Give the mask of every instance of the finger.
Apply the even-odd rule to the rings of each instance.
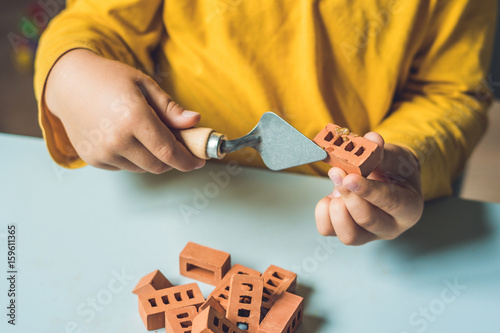
[[[380,153],[376,154],[379,156],[372,156],[372,158],[376,158],[378,159],[375,164],[376,167],[375,167],[374,171],[376,171],[383,167],[385,147],[385,142],[382,136],[379,134],[375,132],[370,132],[366,134],[365,133],[364,138],[369,140],[377,144],[379,149]],[[372,171],[368,177],[372,177],[378,173]]]
[[[336,185],[336,189],[340,194],[344,200],[344,203],[352,218],[359,226],[382,239],[392,239],[400,234],[399,228],[394,218],[386,212],[375,206],[363,198],[354,193],[346,187],[342,185],[347,174],[339,168],[332,168],[329,173],[330,176]]]
[[[81,156],[82,160],[89,165],[93,167],[110,171],[117,171],[122,170],[111,163],[101,161],[96,159],[92,159],[86,156]]]
[[[161,174],[173,168],[164,163],[151,153],[144,145],[134,138],[134,140],[128,149],[122,152],[122,156],[132,163],[137,166],[141,169],[154,174]]]
[[[377,237],[359,226],[354,221],[346,207],[342,198],[333,198],[330,202],[329,209],[330,217],[333,228],[337,236],[341,242],[347,245],[361,245],[374,240],[378,238]]]
[[[166,124],[169,128],[180,129],[184,129],[194,127],[199,121],[201,117],[199,113],[185,109],[171,99],[169,95],[159,87],[155,81],[149,77],[145,76],[139,80],[139,87],[147,102],[155,111],[164,124]]]
[[[365,133],[364,138],[376,143],[379,147],[379,148],[383,148],[385,143],[383,137],[379,134],[376,132],[370,132],[366,134]]]
[[[90,165],[94,167],[110,171],[117,171],[122,170],[119,168],[108,164],[102,163],[92,163],[94,164],[87,163]]]
[[[390,215],[384,211],[370,203],[364,199],[351,192],[352,193],[342,195],[346,207],[356,224],[365,230],[377,236],[382,239],[393,239],[401,233],[400,229],[395,219]]]
[[[317,229],[320,234],[324,236],[334,236],[336,235],[331,222],[329,212],[329,207],[331,199],[330,197],[325,197],[320,200],[316,206],[315,211],[315,217]]]
[[[419,206],[412,203],[415,202],[421,202],[414,191],[398,186],[390,186],[390,184],[376,180],[367,179],[355,174],[351,174],[344,177],[342,185],[358,196],[364,199],[388,214],[395,217],[397,221],[404,220],[413,220],[413,217],[418,215]]]
[[[112,162],[111,161],[113,167],[118,168],[116,169],[124,170],[136,173],[145,173],[146,171],[130,161],[126,158],[122,156],[116,156]]]
[[[420,192],[421,188],[419,168],[418,162],[412,152],[405,148],[395,145],[386,144],[384,152],[384,159],[377,169],[378,173],[377,177],[372,177],[374,178],[390,184],[396,184],[403,187],[413,187]]]
[[[155,113],[147,106],[150,110],[145,110],[143,120],[139,126],[135,126],[134,135],[151,153],[164,163],[176,169],[184,172],[203,167],[205,165],[205,161],[194,156],[184,145],[179,142],[168,128],[163,124]]]

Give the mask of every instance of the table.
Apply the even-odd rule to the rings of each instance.
[[[304,320],[298,332],[480,332],[497,332],[500,326],[500,205],[449,198],[426,203],[423,219],[412,229],[394,241],[378,241],[359,247],[344,246],[335,238],[320,237],[315,229],[314,210],[316,202],[333,188],[329,179],[246,168],[237,165],[209,163],[205,168],[189,173],[172,172],[162,175],[110,172],[89,167],[70,171],[56,166],[49,156],[42,139],[0,134],[0,238],[2,277],[0,284],[1,332],[146,332],[137,310],[137,298],[131,291],[140,277],[158,268],[176,285],[193,281],[179,275],[178,254],[189,240],[231,253],[232,261],[262,271],[272,264],[298,272],[298,294],[307,298]],[[15,286],[16,326],[7,323],[10,300],[7,262],[8,228],[15,225]],[[206,297],[213,287],[199,282],[202,291]]]

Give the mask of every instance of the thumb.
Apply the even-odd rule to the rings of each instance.
[[[364,138],[369,140],[377,144],[380,152],[376,158],[377,158],[375,170],[377,171],[385,169],[384,162],[385,142],[383,138],[379,133],[375,132],[370,132],[366,134],[365,133]]]
[[[149,77],[145,76],[138,81],[138,85],[148,104],[153,108],[160,118],[169,128],[176,129],[185,129],[193,127],[198,123],[201,117],[199,113],[194,111],[186,110],[180,105],[175,102],[167,93],[160,88],[154,80]]]

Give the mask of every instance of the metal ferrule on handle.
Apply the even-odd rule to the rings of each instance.
[[[206,149],[206,153],[209,158],[211,158],[222,159],[226,154],[227,153],[223,153],[221,147],[226,138],[224,134],[218,133],[214,131],[210,135],[207,142]]]

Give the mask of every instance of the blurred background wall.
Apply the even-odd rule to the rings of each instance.
[[[494,93],[497,99],[500,99],[500,4],[499,2],[498,10],[496,30],[496,35],[495,42],[492,65],[491,67],[492,81],[491,85],[494,90]]]
[[[41,136],[41,132],[38,126],[36,102],[33,91],[33,75],[31,64],[34,50],[36,46],[36,39],[40,32],[35,24],[31,25],[28,21],[33,20],[33,16],[36,12],[33,6],[36,2],[32,0],[23,0],[9,1],[1,0],[0,5],[0,122],[0,132],[19,134],[33,136]],[[37,16],[37,24],[42,26],[51,16],[47,14],[41,15],[42,10]],[[22,44],[28,44],[24,48]]]

